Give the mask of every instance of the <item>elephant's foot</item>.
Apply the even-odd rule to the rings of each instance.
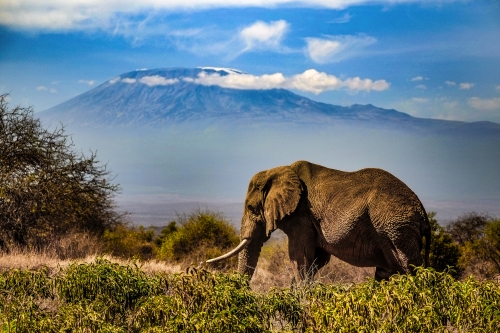
[[[377,266],[375,273],[374,279],[377,281],[387,280],[394,274],[389,271],[385,269],[378,267]]]

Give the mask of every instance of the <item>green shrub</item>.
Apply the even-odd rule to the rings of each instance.
[[[86,264],[72,264],[52,276],[43,269],[38,272],[23,270],[0,273],[0,332],[233,332],[500,332],[500,285],[494,281],[479,282],[472,278],[457,282],[448,272],[418,268],[415,275],[395,275],[389,281],[378,282],[372,279],[360,284],[306,284],[284,289],[273,289],[267,293],[253,292],[249,285],[248,277],[237,273],[224,274],[192,269],[185,274],[168,275],[164,274],[147,275],[134,264],[118,265],[102,259]]]
[[[161,247],[162,244],[165,239],[178,230],[177,224],[176,221],[171,221],[167,226],[162,229],[159,236],[154,241],[156,246]]]
[[[500,289],[498,284],[493,282],[478,282],[472,278],[462,282],[456,280],[447,272],[437,272],[433,270],[418,268],[415,275],[395,275],[389,281],[377,282],[373,280],[357,285],[316,285],[307,297],[308,304],[305,319],[308,332],[473,332],[498,332],[500,328]]]
[[[442,227],[438,223],[435,217],[436,213],[431,211],[428,215],[431,228],[431,242],[429,260],[429,266],[439,271],[443,271],[452,266],[454,270],[453,274],[457,276],[459,272],[459,267],[458,265],[461,254],[460,248],[453,240],[449,233]]]
[[[104,232],[103,237],[106,252],[115,256],[127,258],[131,258],[135,257],[141,259],[149,259],[153,257],[155,248],[154,239],[154,232],[153,228],[147,229],[142,226],[137,227],[133,227],[125,225],[119,225],[111,229],[109,229]]]
[[[247,277],[239,274],[210,273],[204,270],[197,270],[191,269],[187,275],[173,275],[169,281],[169,293],[147,299],[138,310],[132,328],[154,332],[268,332],[269,318],[262,305],[263,297],[255,293],[250,289]]]
[[[207,211],[203,213],[199,211],[186,217],[180,218],[180,225],[177,229],[164,234],[165,236],[158,252],[158,258],[177,262],[182,261],[191,261],[191,263],[198,263],[217,256],[236,246],[239,242],[239,237],[234,227],[220,214]]]
[[[463,255],[460,261],[461,265],[468,268],[468,273],[471,273],[480,277],[489,278],[496,278],[500,273],[500,220],[491,220],[486,222],[484,226],[481,230],[480,236],[474,240],[465,242],[463,249]]]
[[[55,278],[59,298],[67,303],[86,303],[101,299],[104,304],[120,304],[120,307],[130,308],[134,306],[141,297],[151,296],[162,292],[161,283],[158,279],[148,277],[136,264],[130,265],[121,265],[114,263],[102,258],[98,258],[90,264],[80,264],[74,263],[62,271],[60,275]]]

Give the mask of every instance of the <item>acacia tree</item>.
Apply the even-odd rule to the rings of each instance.
[[[484,230],[488,222],[491,218],[487,215],[483,214],[479,214],[475,212],[470,212],[459,217],[454,221],[450,222],[450,223],[447,227],[447,231],[451,236],[460,246],[464,246],[468,243],[472,243],[484,237]]]
[[[91,152],[89,157],[75,150],[72,140],[65,133],[63,126],[50,131],[42,126],[41,120],[35,118],[31,107],[26,108],[17,106],[9,110],[6,95],[0,95],[0,245],[4,246],[9,243],[41,245],[52,238],[66,232],[75,230],[101,233],[107,228],[120,223],[121,215],[116,212],[113,197],[120,187],[111,183],[110,173],[105,165],[101,165],[95,153]]]

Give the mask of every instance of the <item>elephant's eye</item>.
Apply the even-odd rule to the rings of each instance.
[[[255,209],[257,208],[250,205],[247,205],[247,208],[251,213],[256,214],[258,213],[257,209]]]

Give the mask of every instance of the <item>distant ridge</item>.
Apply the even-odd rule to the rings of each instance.
[[[60,122],[73,126],[98,127],[162,126],[186,122],[263,122],[267,123],[286,122],[317,124],[346,124],[366,126],[380,126],[404,130],[414,130],[437,131],[445,133],[468,132],[486,133],[500,135],[500,124],[489,122],[480,122],[470,123],[464,122],[417,118],[398,111],[379,108],[370,104],[345,107],[317,102],[284,89],[252,90],[229,89],[213,85],[207,86],[192,82],[201,72],[216,73],[220,75],[241,74],[239,70],[211,67],[199,68],[174,68],[132,71],[113,78],[99,86],[39,114],[42,120],[49,122]]]

